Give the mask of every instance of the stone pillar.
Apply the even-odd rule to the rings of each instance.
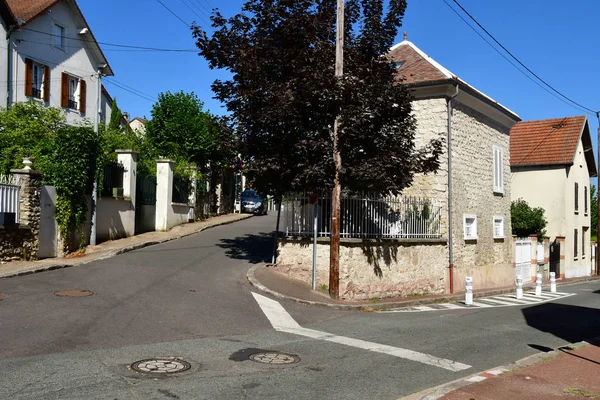
[[[137,161],[137,152],[128,149],[126,150],[116,150],[118,162],[124,166],[125,170],[123,176],[123,194],[125,198],[129,198],[134,206],[135,208],[136,192]]]
[[[565,244],[565,237],[563,236],[557,236],[555,240],[559,243],[560,247],[560,258],[559,273],[557,277],[555,278],[565,278],[566,263],[565,258],[566,251]]]
[[[42,173],[38,171],[27,169],[14,169],[10,171],[20,187],[19,202],[19,224],[30,229],[31,233],[30,239],[24,241],[22,245],[23,254],[23,258],[27,259],[36,258],[39,246],[39,237],[41,213],[41,197]]]
[[[168,222],[169,212],[171,208],[172,201],[173,181],[173,168],[174,162],[171,160],[164,159],[160,160],[157,160],[157,174],[156,179],[157,183],[156,200],[155,231],[165,231],[169,229]]]
[[[537,268],[537,236],[532,234],[529,238],[529,239],[531,243],[531,255],[530,259],[531,264],[530,273],[532,277],[532,282],[536,282]]]

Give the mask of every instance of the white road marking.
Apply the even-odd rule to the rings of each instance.
[[[464,380],[474,383],[480,382],[486,379],[487,378],[477,375],[472,377]]]
[[[484,299],[480,299],[494,304],[503,305],[515,305],[515,303],[511,303],[507,301],[493,300],[495,299],[489,298],[482,298]]]
[[[428,306],[413,306],[412,309],[419,311],[429,311],[434,310],[436,309]]]
[[[464,309],[466,308],[452,303],[442,303],[437,305],[442,306],[448,309]]]
[[[471,366],[457,362],[410,350],[347,337],[340,336],[324,332],[301,327],[287,312],[278,302],[256,293],[252,292],[252,294],[267,318],[271,323],[275,330],[298,335],[345,345],[379,353],[386,354],[438,367],[455,372],[471,368]]]
[[[480,308],[486,308],[495,307],[492,305],[490,305],[478,302],[473,301],[471,305]]]

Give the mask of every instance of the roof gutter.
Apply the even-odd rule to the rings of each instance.
[[[453,195],[452,186],[452,101],[459,93],[459,85],[456,83],[456,90],[454,94],[447,99],[447,132],[448,168],[448,234],[449,256],[449,284],[450,294],[454,294],[454,272],[453,249],[453,226],[452,193]]]

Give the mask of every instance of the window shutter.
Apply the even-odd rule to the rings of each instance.
[[[25,69],[25,95],[31,97],[33,94],[33,62],[32,60],[27,58],[25,61],[26,66]]]
[[[588,199],[587,186],[584,186],[584,211],[586,215],[588,212]]]
[[[62,74],[61,83],[61,107],[68,107],[69,93],[69,75],[63,72]]]
[[[50,69],[48,66],[44,66],[44,76],[43,81],[44,101],[48,102],[50,99]]]
[[[82,79],[79,82],[79,111],[83,113],[87,112],[86,111],[86,81]]]
[[[575,186],[575,192],[574,205],[575,211],[578,211],[578,184],[576,181]]]
[[[578,229],[574,229],[574,256],[575,258],[578,257]]]
[[[504,192],[503,187],[504,189],[503,164],[503,149],[499,148],[498,172],[499,178],[499,188],[501,192]]]

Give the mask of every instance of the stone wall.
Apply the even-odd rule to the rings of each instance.
[[[455,291],[463,291],[466,277],[472,275],[475,289],[512,285],[514,281],[514,270],[512,266],[512,251],[510,207],[511,202],[509,152],[509,128],[458,102],[453,102],[452,144],[453,154],[453,241],[455,273]],[[493,145],[502,148],[504,152],[504,194],[493,193]],[[472,214],[477,216],[477,240],[464,240],[464,214]],[[495,239],[493,235],[493,216],[504,216],[504,239]]]
[[[405,296],[413,294],[442,294],[445,290],[445,279],[448,255],[447,244],[442,240],[343,240],[340,245],[340,297],[347,300],[362,300],[377,297],[381,298]],[[312,260],[313,248],[311,239],[281,239],[279,245],[277,264],[277,271],[288,276],[312,284]],[[317,246],[317,287],[329,284],[329,239],[319,239]]]
[[[36,259],[39,246],[40,211],[41,191],[41,173],[31,170],[11,170],[11,174],[16,177],[20,185],[19,220],[19,225],[13,226],[0,226],[0,260],[4,261],[24,259]]]

